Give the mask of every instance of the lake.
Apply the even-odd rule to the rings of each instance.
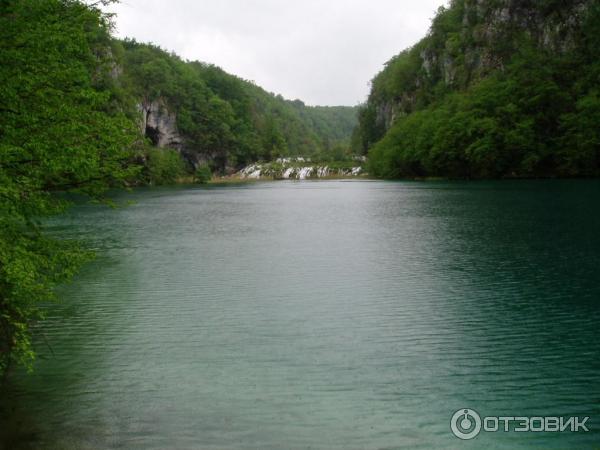
[[[358,181],[272,182],[225,186],[142,189],[117,197],[134,204],[116,210],[84,204],[48,224],[53,234],[84,239],[99,254],[69,286],[60,288],[62,302],[48,307],[48,318],[35,332],[39,354],[34,373],[16,372],[1,393],[0,445],[12,449],[42,448],[57,449],[340,449],[445,448],[449,449],[600,448],[600,185],[599,181],[390,182]],[[587,416],[589,432],[535,433],[482,431],[474,440],[462,441],[452,434],[450,420],[455,411],[469,407],[483,416]]]

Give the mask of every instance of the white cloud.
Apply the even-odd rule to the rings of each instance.
[[[122,0],[120,4],[111,6],[110,10],[116,12],[117,36],[130,37],[143,42],[152,42],[187,59],[204,61],[218,65],[229,72],[255,82],[269,91],[279,93],[288,98],[299,98],[309,104],[354,105],[367,99],[369,81],[392,56],[415,43],[427,33],[430,21],[438,7],[447,2],[443,0],[304,0],[295,1],[272,0]]]

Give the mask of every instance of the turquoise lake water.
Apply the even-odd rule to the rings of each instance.
[[[136,203],[118,210],[84,204],[49,224],[53,234],[84,239],[99,254],[70,285],[60,289],[62,302],[48,308],[49,319],[39,326],[35,337],[40,355],[33,374],[15,373],[1,393],[0,446],[9,449],[349,449],[442,448],[447,449],[600,448],[600,181],[424,182],[308,181],[261,183],[234,186],[143,189],[118,197]],[[537,433],[483,432],[472,441],[461,441],[451,433],[450,417],[459,409],[472,408],[484,416],[587,416],[589,432]]]

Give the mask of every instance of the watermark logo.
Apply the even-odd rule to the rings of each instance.
[[[482,421],[480,416],[476,411],[467,408],[459,410],[452,416],[451,423],[451,429],[454,435],[460,439],[465,440],[473,439],[481,433],[482,425]]]
[[[458,438],[464,440],[471,440],[478,436],[482,431],[488,432],[590,432],[587,424],[590,418],[586,417],[526,417],[494,416],[482,417],[477,411],[467,408],[456,411],[451,419],[451,429],[453,434]]]

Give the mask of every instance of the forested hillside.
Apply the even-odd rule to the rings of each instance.
[[[356,109],[351,107],[308,107],[299,100],[289,101],[268,92],[250,82],[229,74],[215,66],[199,62],[187,62],[154,46],[127,40],[113,43],[115,58],[119,65],[119,81],[125,94],[159,118],[156,129],[146,128],[146,134],[153,140],[153,134],[171,134],[176,138],[169,142],[165,142],[164,146],[179,149],[189,162],[196,165],[206,161],[215,170],[222,172],[235,169],[259,160],[270,160],[282,156],[326,157],[327,152],[337,145],[349,146],[351,133],[356,124]]]
[[[353,137],[354,148],[370,155],[370,173],[382,177],[425,176],[482,177],[598,176],[600,168],[600,3],[590,0],[546,1],[500,0],[453,0],[447,8],[440,8],[426,37],[414,46],[391,59],[383,71],[373,79],[370,97],[359,113],[360,123]]]

